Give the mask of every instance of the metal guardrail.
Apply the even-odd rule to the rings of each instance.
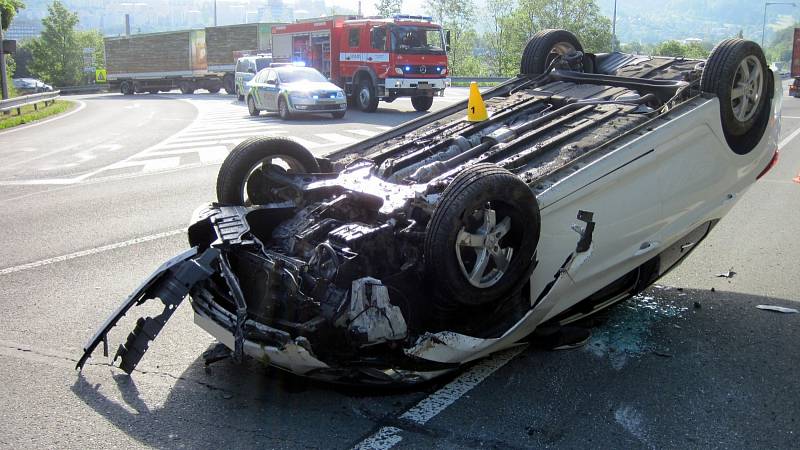
[[[45,102],[45,107],[49,103],[54,103],[60,94],[60,91],[52,91],[50,92],[46,92],[21,96],[16,97],[0,101],[0,112],[4,113],[16,109],[18,114],[20,114],[20,110],[23,106],[34,105],[34,108],[38,110],[37,104],[41,102]]]
[[[451,77],[451,82],[464,83],[468,83],[473,81],[481,83],[482,82],[488,82],[486,83],[494,82],[501,83],[507,81],[510,77]]]

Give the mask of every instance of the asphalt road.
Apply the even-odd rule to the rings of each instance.
[[[205,369],[200,356],[214,341],[192,323],[190,306],[182,306],[131,377],[103,363],[100,350],[80,375],[72,369],[86,339],[126,295],[161,262],[187,247],[183,230],[194,207],[214,198],[214,183],[220,160],[238,141],[249,135],[272,133],[298,138],[320,155],[418,116],[406,99],[385,106],[376,114],[349,113],[343,121],[315,117],[283,124],[273,115],[250,119],[243,106],[222,95],[82,96],[77,112],[38,126],[0,133],[0,228],[0,298],[4,312],[0,317],[0,446],[19,448],[349,448],[359,444],[395,444],[394,448],[561,447],[661,448],[665,447],[796,448],[800,416],[798,376],[800,317],[756,310],[757,303],[800,307],[796,255],[800,254],[800,185],[791,181],[800,169],[800,137],[786,142],[778,166],[752,188],[683,265],[640,296],[616,307],[596,320],[591,341],[582,350],[548,352],[527,348],[486,361],[461,375],[411,390],[383,391],[339,388],[287,376],[252,363],[240,366],[224,361]],[[800,129],[800,100],[784,98],[783,138]],[[127,317],[111,336],[112,346],[122,341],[134,322]],[[467,90],[454,89],[434,109],[461,100]],[[715,276],[731,269],[737,273],[732,279]],[[382,440],[383,430],[398,429]]]

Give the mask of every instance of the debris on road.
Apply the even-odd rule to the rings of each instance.
[[[772,305],[757,305],[756,308],[763,310],[773,311],[788,314],[794,314],[800,312],[796,309]]]
[[[717,274],[716,277],[727,278],[733,278],[736,274],[732,267],[729,271]]]

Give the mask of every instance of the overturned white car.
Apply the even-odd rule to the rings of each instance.
[[[567,324],[638,293],[671,269],[696,247],[753,182],[776,162],[781,100],[780,82],[767,67],[760,47],[738,38],[721,42],[706,61],[673,58],[584,53],[575,36],[564,30],[545,30],[531,37],[522,58],[521,75],[485,93],[489,120],[472,123],[465,118],[465,101],[319,159],[289,139],[258,138],[245,141],[232,151],[222,166],[217,183],[218,201],[197,210],[188,231],[191,249],[164,264],[130,296],[87,343],[79,368],[130,307],[158,297],[165,305],[162,315],[142,319],[114,356],[129,374],[179,303],[189,295],[197,324],[221,341],[236,359],[249,356],[300,375],[347,382],[415,383],[458,368],[463,364],[513,345],[544,324]]]

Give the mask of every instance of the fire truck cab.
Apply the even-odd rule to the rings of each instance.
[[[348,97],[348,102],[366,112],[375,112],[379,100],[390,102],[399,97],[410,97],[416,111],[426,111],[431,107],[434,96],[442,96],[446,87],[451,86],[448,76],[447,51],[449,38],[440,25],[433,23],[431,17],[398,15],[390,18],[380,17],[361,18],[349,16],[337,16],[304,20],[272,28],[272,53],[274,62],[303,63],[318,70],[333,82],[344,89]]]

